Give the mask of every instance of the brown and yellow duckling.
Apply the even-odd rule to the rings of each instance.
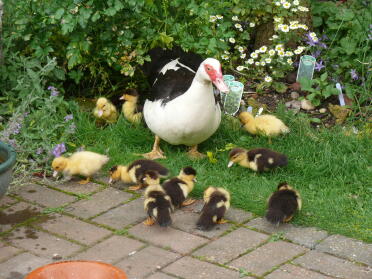
[[[298,191],[294,189],[289,185],[285,182],[278,184],[277,190],[270,197],[268,201],[268,210],[265,217],[271,223],[277,225],[281,223],[289,222],[293,217],[297,210],[301,210],[302,202],[301,197]]]
[[[152,160],[145,159],[141,159],[137,160],[126,166],[120,165],[115,166],[110,169],[110,178],[109,183],[112,183],[114,181],[120,180],[128,184],[137,184],[137,185],[129,187],[130,190],[138,190],[142,188],[147,186],[146,181],[142,182],[141,179],[147,171],[153,171],[157,172],[160,177],[164,177],[168,176],[169,170],[159,163]]]
[[[149,185],[146,190],[144,195],[145,199],[144,204],[144,208],[148,215],[148,218],[142,223],[148,226],[152,226],[156,221],[161,227],[165,227],[169,226],[172,222],[170,214],[173,210],[170,197],[166,194],[164,190],[160,184],[160,178],[157,172],[151,171],[147,171],[142,179]]]
[[[125,101],[122,107],[122,111],[124,115],[125,118],[130,122],[134,124],[138,124],[142,121],[143,117],[142,110],[143,112],[143,106],[139,104],[138,103],[139,95],[136,89],[128,89],[120,99]]]
[[[230,151],[229,156],[229,160],[228,167],[230,167],[235,163],[236,163],[244,167],[252,169],[254,171],[260,172],[275,168],[276,167],[282,167],[288,165],[288,160],[286,155],[277,152],[266,148],[260,148],[248,150],[241,148],[235,148]]]
[[[108,156],[88,151],[81,151],[73,153],[70,157],[62,157],[64,156],[56,157],[52,162],[52,167],[54,171],[53,173],[53,177],[57,176],[59,172],[62,172],[66,179],[70,179],[74,175],[81,175],[86,177],[86,179],[79,182],[81,184],[87,184],[92,176],[100,170],[104,164],[106,164],[109,160]]]
[[[266,114],[254,117],[251,112],[246,112],[239,113],[239,118],[245,130],[251,134],[256,135],[261,135],[269,137],[269,141],[271,142],[271,138],[279,135],[289,133],[289,128],[279,119],[275,116]]]
[[[99,120],[104,121],[108,123],[114,123],[117,121],[118,115],[116,108],[108,99],[104,97],[99,97],[96,103],[96,106],[93,111],[94,116]]]
[[[192,199],[187,199],[189,193],[193,190],[196,179],[196,170],[191,167],[184,167],[180,172],[178,176],[170,179],[166,181],[162,185],[165,191],[171,198],[172,204],[174,208],[179,208],[182,206],[186,206],[191,204],[196,201]]]
[[[230,194],[225,188],[208,187],[204,192],[204,197],[203,195],[204,202],[204,206],[202,210],[201,215],[197,222],[197,228],[201,230],[206,231],[212,229],[215,224],[222,224],[228,222],[223,219],[225,212],[229,209],[230,205]]]

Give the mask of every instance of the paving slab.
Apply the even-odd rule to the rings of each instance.
[[[254,248],[262,243],[268,239],[269,235],[264,234],[260,233],[244,228],[238,228],[238,229],[218,239],[195,251],[192,255],[198,256],[205,257],[207,260],[223,264],[228,262],[236,258],[240,255],[249,250]]]
[[[43,186],[36,184],[29,184],[22,187],[18,188],[16,194],[27,200],[34,202],[47,207],[59,207],[67,203],[73,202],[76,198],[72,196],[50,189],[45,186]]]
[[[128,230],[130,234],[137,238],[156,245],[159,246],[171,249],[174,251],[184,254],[190,252],[197,247],[208,242],[208,240],[204,238],[169,227],[165,228],[161,227],[157,225],[150,226],[146,226],[141,223]]]
[[[9,279],[22,279],[29,273],[33,270],[37,268],[46,264],[51,263],[51,260],[41,257],[36,256],[29,253],[23,253],[12,258],[7,261],[0,264],[0,278]]]
[[[253,218],[254,218],[254,215],[250,212],[245,211],[245,210],[235,208],[231,208],[226,212],[225,217],[226,219],[232,221],[236,223],[240,223],[240,224],[244,223]]]
[[[7,196],[2,196],[4,197],[0,198],[0,208],[3,207],[5,207],[13,204],[18,202],[19,201],[11,197]]]
[[[1,262],[21,252],[22,250],[19,249],[5,244],[6,243],[0,242],[0,252],[1,250],[0,257],[0,262]]]
[[[42,208],[36,205],[29,204],[24,202],[20,202],[0,211],[0,232],[4,232],[10,230],[15,226],[28,220],[31,218],[41,215]]]
[[[73,259],[84,260],[91,260],[100,261],[112,264],[129,255],[138,252],[136,251],[145,245],[145,244],[139,241],[131,239],[127,237],[114,235],[107,239],[93,246],[87,250],[74,256]]]
[[[118,205],[129,200],[133,195],[122,191],[111,188],[108,188],[104,190],[93,195],[88,199],[84,199],[70,205],[68,213],[83,218],[90,218],[94,216]]]
[[[89,182],[88,184],[81,184],[77,183],[82,179],[77,178],[73,178],[72,180],[65,182],[61,183],[60,181],[50,181],[52,180],[45,181],[45,184],[61,190],[67,192],[73,193],[76,194],[90,194],[95,192],[99,190],[99,189],[104,186],[93,182]]]
[[[332,235],[327,238],[320,243],[316,246],[316,250],[329,253],[338,256],[363,263],[372,266],[372,244],[365,243],[361,241],[350,238],[340,235]]]
[[[61,235],[69,239],[75,240],[86,245],[90,245],[97,241],[106,237],[112,233],[107,230],[91,224],[82,221],[68,216],[59,215],[55,215],[55,218],[48,220],[45,222],[37,225],[43,229],[59,235]]]
[[[317,228],[311,227],[297,227],[291,224],[281,224],[278,226],[273,225],[268,222],[263,218],[257,218],[245,224],[248,226],[271,234],[276,233],[282,233],[285,238],[292,241],[292,242],[297,243],[312,249],[322,240],[326,238],[329,234],[325,231]]]
[[[316,272],[306,269],[290,264],[286,264],[263,278],[268,279],[297,279],[301,278],[308,279],[332,279],[333,277],[326,276],[317,272]]]
[[[161,272],[157,272],[153,274],[146,278],[147,279],[175,279],[178,277],[171,276],[167,274]]]
[[[134,223],[138,223],[146,219],[147,217],[145,213],[143,205],[144,201],[143,197],[137,199],[122,205],[110,210],[103,214],[91,220],[100,224],[106,225],[115,229],[120,229],[124,227]]]
[[[362,266],[340,258],[320,252],[314,251],[310,251],[304,255],[294,260],[293,262],[302,266],[306,268],[321,272],[321,273],[339,278],[356,279],[368,279],[372,278],[372,269],[369,267]]]
[[[57,255],[63,258],[65,258],[83,248],[81,246],[63,239],[57,237],[51,234],[40,231],[30,227],[22,227],[17,229],[17,231],[13,231],[10,235],[6,237],[6,241],[10,244],[19,248],[24,249],[36,255],[51,259]]]
[[[163,271],[170,274],[174,274],[175,276],[187,279],[227,279],[240,278],[239,272],[225,268],[209,263],[198,260],[188,256],[180,259],[163,269]],[[250,277],[243,277],[246,278],[252,278]]]
[[[203,200],[197,200],[192,204],[181,208],[181,210],[188,212],[200,213],[202,209],[204,204]]]
[[[200,235],[209,238],[214,238],[222,234],[226,231],[231,228],[232,224],[227,223],[223,224],[218,224],[209,231],[205,231],[199,230],[196,227],[197,220],[198,220],[200,216],[201,215],[196,213],[183,211],[184,210],[178,210],[171,216],[173,222],[171,226],[173,227],[189,233]]]
[[[175,253],[158,248],[157,247],[149,246],[134,254],[126,258],[115,265],[123,270],[127,275],[129,279],[137,279],[144,278],[151,273],[159,270],[166,265],[176,260],[180,255]]]
[[[275,267],[305,252],[307,250],[303,247],[290,243],[282,241],[278,241],[276,242],[270,242],[247,254],[229,263],[229,265],[238,268],[242,268],[259,276],[261,276]]]

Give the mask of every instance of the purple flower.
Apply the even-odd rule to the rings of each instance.
[[[321,71],[322,68],[325,68],[325,65],[323,65],[323,61],[321,59],[318,64],[318,62],[315,62],[315,70],[319,71],[317,72]]]
[[[328,40],[329,39],[327,35],[325,34],[323,34],[321,38],[321,40]]]
[[[314,58],[316,58],[320,56],[321,52],[321,50],[316,50],[315,52],[311,54]]]
[[[306,33],[307,40],[304,41],[310,46],[316,46],[317,42],[314,41],[310,34],[310,32]]]
[[[319,42],[319,46],[322,48],[327,48],[327,45],[325,43],[321,42]]]
[[[64,143],[63,143],[59,144],[57,144],[52,151],[52,154],[56,157],[62,156],[60,155],[66,151],[66,148]]]
[[[66,115],[64,118],[65,122],[66,122],[73,119],[73,114],[68,114],[70,115]]]
[[[51,96],[55,97],[59,95],[59,91],[54,87],[53,86],[49,86],[47,89],[51,91]]]
[[[357,74],[355,69],[352,69],[350,72],[351,76],[353,80],[358,80],[359,78],[359,76]]]

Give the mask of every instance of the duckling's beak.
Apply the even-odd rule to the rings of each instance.
[[[228,165],[227,166],[229,169],[232,165],[233,167],[234,162],[233,161],[229,161]]]
[[[97,113],[100,118],[103,114],[103,110],[98,110],[98,113]]]
[[[125,100],[125,95],[124,95],[120,97],[119,100]]]
[[[113,180],[111,176],[108,183],[111,184],[113,183]]]
[[[197,180],[196,178],[195,178],[193,178],[193,182],[195,182],[196,184]]]
[[[53,173],[53,176],[54,178],[57,177],[58,173],[59,172],[55,170]]]

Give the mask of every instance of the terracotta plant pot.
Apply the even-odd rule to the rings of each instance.
[[[59,262],[46,265],[38,268],[27,275],[24,279],[127,279],[126,275],[123,271],[118,268],[106,263],[101,262],[89,261],[66,261],[64,262]]]

